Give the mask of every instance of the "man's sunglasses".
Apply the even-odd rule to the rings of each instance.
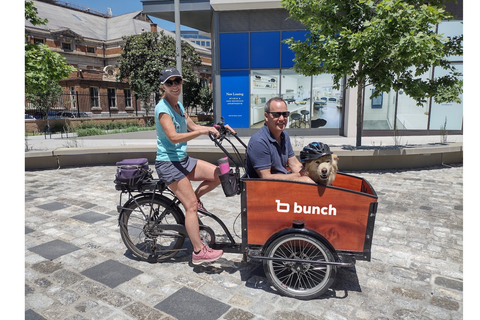
[[[163,83],[168,87],[170,87],[174,85],[172,84],[178,85],[182,84],[182,78],[177,78],[173,80],[168,80]]]
[[[280,118],[280,116],[283,116],[284,118],[288,118],[290,114],[290,111],[285,111],[287,112],[267,112],[271,114],[273,114],[271,115],[275,118]]]

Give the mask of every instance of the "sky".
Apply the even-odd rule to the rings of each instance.
[[[103,12],[107,13],[107,8],[111,8],[114,16],[128,13],[141,10],[143,9],[143,3],[139,0],[70,0],[62,0],[65,2],[69,2],[73,4],[77,4],[83,6]],[[149,15],[152,21],[161,27],[169,31],[175,31],[175,24],[169,21],[163,20]],[[196,30],[188,27],[181,26],[181,30]]]

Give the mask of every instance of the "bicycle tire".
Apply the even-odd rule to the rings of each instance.
[[[321,266],[317,264],[266,260],[263,263],[265,273],[269,281],[275,288],[280,293],[287,296],[303,300],[313,299],[324,294],[333,283],[336,275],[336,266],[328,265]],[[273,241],[268,247],[265,254],[266,257],[284,258],[306,260],[321,260],[329,262],[335,261],[333,254],[322,242],[315,238],[304,234],[295,233],[285,235]]]
[[[177,232],[170,230],[162,230],[157,224],[184,224],[184,215],[178,206],[171,203],[171,200],[163,196],[149,196],[139,197],[127,204],[121,212],[119,219],[121,238],[125,245],[133,255],[141,260],[151,262],[162,262],[173,258],[183,246],[185,240],[185,236]],[[152,207],[154,214],[153,218],[149,219],[149,214]]]

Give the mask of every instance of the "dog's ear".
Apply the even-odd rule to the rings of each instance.
[[[339,159],[338,155],[334,154],[332,154],[332,156],[334,160],[338,161]]]

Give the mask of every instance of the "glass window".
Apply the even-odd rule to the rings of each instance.
[[[87,53],[95,54],[95,47],[91,46],[87,46]]]
[[[131,89],[124,89],[125,106],[126,107],[132,107],[132,100],[131,93]]]
[[[456,20],[454,21],[445,21],[441,22],[438,26],[438,34],[443,34],[444,37],[450,37],[459,36],[463,34],[463,21]],[[463,56],[450,56],[446,58],[451,61],[463,61]]]
[[[45,39],[41,38],[34,38],[34,44],[45,44]]]
[[[335,89],[332,74],[322,74],[313,77],[312,96],[312,107],[311,128],[334,128],[338,129],[342,127],[342,123],[344,104],[343,90],[344,84],[342,83],[339,89]]]
[[[90,87],[90,93],[91,107],[98,107],[99,105],[99,91],[98,87]]]
[[[71,43],[66,42],[62,42],[62,44],[61,45],[63,50],[71,50]]]
[[[429,103],[427,102],[420,106],[417,105],[415,100],[404,93],[403,90],[399,90],[398,93],[397,111],[396,124],[396,130],[426,130],[428,123],[428,117]],[[427,71],[427,72],[420,76],[419,78],[423,81],[427,80],[431,75],[431,71]]]
[[[266,102],[271,98],[279,95],[279,70],[252,70],[250,74],[250,84],[251,88],[250,103],[250,128],[261,128],[264,124],[265,121],[264,116],[264,107]]]
[[[290,69],[291,70],[282,70],[281,79],[281,95],[287,104],[287,109],[291,112],[288,124],[287,125],[288,128],[308,128],[310,125],[310,116],[312,113],[310,101],[311,93],[311,77],[306,77],[297,73]]]
[[[386,92],[382,92],[380,97],[371,99],[370,97],[374,90],[374,85],[369,85],[365,88],[364,101],[364,111],[363,130],[394,130],[395,105],[396,95],[395,91]]]
[[[250,50],[251,68],[258,68],[262,69],[267,68],[280,68],[280,32],[252,32],[251,35],[251,46]]]
[[[463,102],[460,104],[452,102],[448,103],[442,103],[440,104],[436,103],[434,99],[432,99],[432,103],[430,121],[430,130],[439,130],[443,129],[452,130],[462,130],[463,108]],[[435,77],[443,76],[447,74],[446,70],[440,67],[436,67],[434,73]],[[452,63],[458,71],[463,74],[463,63]],[[463,100],[463,94],[459,97]],[[460,79],[464,79],[461,76]]]
[[[116,99],[115,88],[109,88],[107,89],[108,99],[108,106],[111,107],[116,107]]]

